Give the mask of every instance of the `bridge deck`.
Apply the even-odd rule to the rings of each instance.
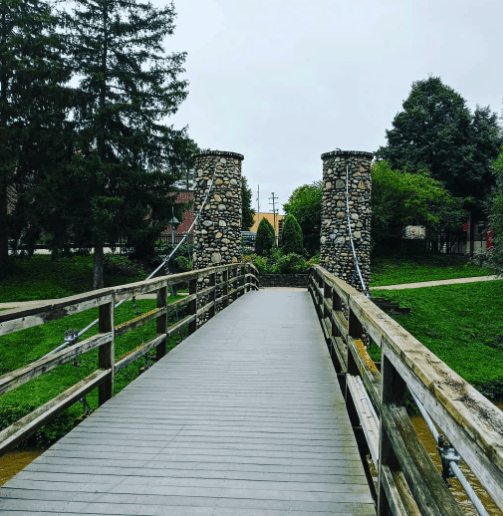
[[[272,516],[315,514],[319,516],[376,514],[345,406],[311,299],[306,291],[260,291],[249,293],[218,315],[71,432],[0,489],[0,509],[3,515],[45,515],[50,514],[196,516]]]

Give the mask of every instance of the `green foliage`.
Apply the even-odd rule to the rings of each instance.
[[[480,206],[495,182],[491,175],[490,164],[497,156],[503,142],[501,129],[498,125],[497,115],[488,108],[477,107],[472,114],[461,96],[437,77],[429,77],[428,79],[414,82],[409,97],[403,102],[403,110],[394,117],[392,129],[386,131],[387,145],[378,150],[377,157],[388,161],[393,169],[399,169],[414,173],[427,169],[433,178],[442,182],[455,197],[472,198],[475,206]]]
[[[0,431],[78,382],[80,378],[89,375],[98,368],[98,350],[93,350],[78,357],[79,370],[71,363],[67,363],[0,397]],[[39,326],[0,337],[0,375],[24,366],[41,357],[62,343],[65,331],[70,328],[81,329],[98,317],[98,310],[94,309]],[[35,437],[37,444],[48,444],[68,432],[75,424],[76,419],[83,414],[82,404],[78,402],[72,406],[50,423],[38,430]],[[156,322],[152,321],[143,327],[128,333],[115,340],[115,359],[117,360],[156,335]],[[140,369],[146,363],[140,358],[115,376],[114,395],[119,392],[140,374]],[[135,314],[132,305],[129,301],[115,311],[115,323],[120,324],[134,318]],[[156,307],[156,300],[137,300],[138,309],[144,314]],[[97,388],[87,398],[91,408],[96,409],[98,405]],[[168,340],[168,350],[172,349],[180,340],[178,335]],[[91,336],[97,333],[98,327],[93,327],[85,336]],[[180,296],[168,297],[168,303],[182,298]],[[175,322],[172,314],[171,325]]]
[[[28,259],[12,257],[8,266],[0,268],[0,302],[30,301],[61,298],[85,292],[91,289],[92,285],[93,261],[93,256],[77,256],[52,260],[50,256],[37,254]],[[144,280],[147,276],[140,266],[123,256],[111,255],[105,255],[105,265],[107,269],[106,286],[114,286]]]
[[[303,234],[306,238],[313,237],[319,248],[319,238],[321,229],[322,199],[323,194],[322,189],[322,182],[321,181],[308,185],[304,185],[295,189],[288,201],[283,207],[287,215],[293,215],[297,220],[302,230]]]
[[[295,253],[300,255],[303,254],[303,237],[302,230],[295,216],[291,214],[288,214],[284,222],[281,239],[281,248],[284,253]]]
[[[95,248],[95,273],[93,288],[99,288],[103,282],[99,251],[105,242],[114,243],[123,235],[141,256],[153,255],[155,242],[160,232],[165,229],[172,212],[173,197],[168,195],[175,181],[181,177],[194,146],[184,130],[178,131],[162,123],[164,118],[175,113],[179,105],[187,97],[186,82],[177,78],[183,71],[184,53],[166,54],[163,46],[165,37],[173,34],[175,13],[172,3],[156,9],[151,2],[112,0],[75,0],[73,12],[64,14],[69,60],[79,82],[75,90],[76,101],[72,115],[76,126],[76,141],[71,163],[55,172],[38,195],[47,201],[44,216],[48,231],[52,236],[52,249],[66,249],[70,244],[92,243]],[[65,195],[52,195],[56,191]]]
[[[272,252],[271,257],[262,256],[254,254],[243,257],[243,262],[252,262],[261,274],[290,274],[307,273],[311,264],[319,263],[319,256],[307,261],[304,257],[294,253],[285,254],[281,249],[277,249]]]
[[[252,207],[252,191],[248,184],[246,177],[242,176],[241,181],[242,212],[242,230],[247,231],[253,226],[254,222],[254,216],[256,212]]]
[[[175,260],[177,268],[180,272],[187,272],[193,270],[193,265],[192,263],[187,257],[183,256],[178,256]]]
[[[493,164],[493,171],[496,181],[496,187],[488,204],[490,211],[489,221],[493,234],[493,246],[490,252],[490,263],[501,273],[503,273],[503,148],[499,156]]]
[[[270,256],[272,251],[275,246],[275,233],[273,227],[268,220],[264,217],[260,222],[258,227],[255,244],[255,254],[262,256]]]
[[[38,206],[31,201],[33,193],[39,183],[63,158],[67,149],[68,134],[72,134],[71,125],[65,118],[70,104],[71,91],[63,85],[70,79],[70,70],[62,55],[64,48],[62,40],[57,32],[58,21],[47,1],[35,0],[3,0],[0,4],[0,225],[0,262],[8,262],[8,239],[14,239],[14,246],[19,239],[32,248],[40,234],[41,228],[36,213]],[[8,199],[14,203],[13,211],[7,212]]]
[[[373,291],[374,296],[393,300],[412,309],[410,314],[393,314],[394,319],[463,378],[492,400],[503,399],[503,367],[501,367],[503,314],[503,281],[491,281],[480,283],[461,284],[437,287],[389,291]],[[374,359],[379,358],[379,348],[372,346],[370,352]]]
[[[386,248],[378,248],[372,257],[371,276],[371,287],[379,286],[441,280],[490,275],[494,274],[494,270],[487,267],[481,268],[477,265],[465,261],[455,256],[429,252],[423,249],[419,250],[415,253],[391,250]]]
[[[440,182],[431,178],[427,171],[419,172],[414,174],[397,170],[392,170],[388,163],[383,160],[375,163],[372,168],[372,236],[375,242],[379,242],[385,237],[391,235],[401,236],[402,229],[407,225],[425,225],[430,235],[438,233],[441,227],[447,229],[460,227],[463,217],[462,200],[454,197],[444,188]]]

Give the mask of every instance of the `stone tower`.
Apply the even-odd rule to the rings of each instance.
[[[352,233],[355,250],[366,291],[369,287],[370,273],[371,232],[371,162],[374,154],[368,152],[335,150],[321,155],[323,166],[323,191],[322,214],[321,251],[320,265],[360,291],[364,290],[355,266],[355,262],[351,245],[350,228]],[[350,230],[348,226],[348,214],[346,196],[346,186],[348,178],[348,194]]]
[[[198,269],[213,266],[241,262],[241,229],[242,215],[241,192],[241,163],[245,156],[236,153],[220,151],[206,151],[195,155],[195,212],[200,211],[214,175],[213,188],[202,214],[194,230],[194,249],[193,260],[194,268]]]

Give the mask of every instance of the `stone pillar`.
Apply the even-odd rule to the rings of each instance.
[[[200,210],[206,196],[214,174],[215,178],[211,195],[194,230],[194,245],[193,264],[195,269],[241,262],[241,230],[242,214],[241,191],[241,161],[245,158],[241,154],[219,151],[206,151],[195,155],[195,201],[194,205],[196,213]]]
[[[346,189],[347,165],[349,169],[349,181],[348,188],[349,210],[354,246],[366,289],[369,289],[370,271],[371,233],[371,162],[374,154],[368,152],[335,150],[321,155],[323,166],[323,191],[322,214],[321,251],[320,265],[360,291],[363,290],[355,265],[351,247],[346,206]]]

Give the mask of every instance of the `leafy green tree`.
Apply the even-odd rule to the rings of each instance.
[[[248,184],[246,177],[242,176],[241,181],[242,212],[242,230],[247,231],[253,226],[254,222],[254,216],[256,212],[252,207],[252,191]]]
[[[180,178],[186,158],[176,151],[188,135],[163,124],[161,119],[175,113],[179,105],[187,96],[186,81],[179,80],[186,53],[166,54],[163,46],[165,37],[173,34],[175,13],[172,3],[156,9],[150,2],[115,0],[74,0],[74,10],[65,16],[72,68],[80,80],[77,90],[77,102],[74,114],[79,136],[79,150],[65,177],[59,177],[60,187],[72,185],[66,203],[52,212],[60,219],[59,227],[52,226],[55,242],[68,233],[79,241],[91,241],[95,249],[94,256],[93,289],[103,287],[103,243],[113,243],[122,233],[133,244],[148,247],[166,226],[170,216],[172,199],[167,195],[176,179]]]
[[[26,223],[29,218],[26,210],[34,210],[29,196],[40,180],[54,164],[60,161],[66,131],[65,120],[70,98],[70,90],[63,85],[70,79],[70,71],[61,57],[63,48],[61,38],[57,32],[58,20],[54,15],[48,2],[40,0],[2,0],[0,4],[0,262],[8,261],[8,246],[9,238],[19,239],[22,235],[33,242],[41,228]],[[37,220],[33,216],[32,223]]]
[[[321,229],[321,211],[323,191],[322,190],[322,182],[318,181],[311,184],[301,186],[295,189],[289,198],[288,202],[284,205],[284,209],[287,215],[293,215],[299,224],[305,236],[311,235],[315,235],[319,237]]]
[[[297,220],[294,215],[289,214],[285,219],[282,232],[282,240],[281,249],[285,254],[294,253],[301,255],[303,254],[303,237],[302,230]]]
[[[491,163],[497,157],[503,141],[501,129],[498,125],[497,115],[488,108],[477,107],[474,113],[469,110],[464,99],[438,77],[429,77],[428,79],[414,82],[409,97],[403,102],[403,110],[394,117],[392,130],[386,130],[387,144],[378,150],[376,157],[387,160],[391,168],[413,173],[426,170],[430,172],[432,178],[441,181],[454,196],[473,200],[465,206],[480,209],[494,182],[491,172]]]
[[[501,272],[503,272],[503,148],[498,157],[493,164],[493,170],[496,183],[496,187],[490,200],[489,205],[490,210],[489,221],[493,236],[493,246],[489,255],[491,263]]]
[[[258,227],[255,244],[255,254],[262,256],[270,256],[272,250],[275,246],[275,234],[274,229],[270,222],[264,217],[260,222]]]
[[[430,177],[427,171],[414,174],[397,170],[393,170],[387,162],[383,160],[375,163],[372,168],[372,238],[378,243],[385,238],[393,235],[397,238],[401,236],[403,228],[408,225],[424,225],[430,235],[442,233],[441,228],[448,229],[459,228],[463,217],[462,199],[456,198],[438,181]]]

